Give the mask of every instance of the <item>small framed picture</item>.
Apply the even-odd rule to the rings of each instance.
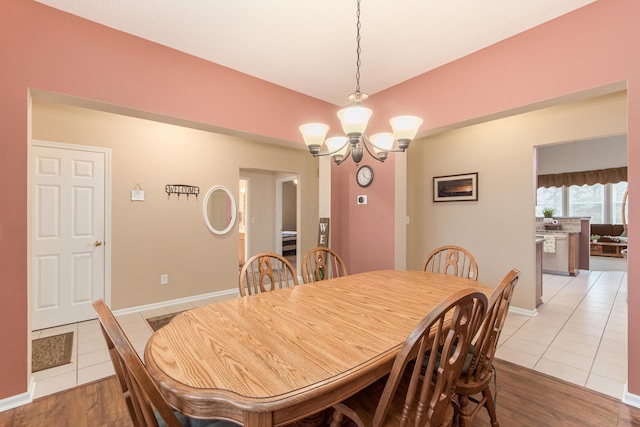
[[[472,173],[434,177],[433,180],[433,202],[439,202],[462,201],[478,201],[478,172]]]

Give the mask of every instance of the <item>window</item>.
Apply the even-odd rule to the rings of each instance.
[[[542,210],[546,208],[553,208],[556,216],[563,216],[563,193],[562,191],[563,187],[556,187],[544,188],[542,187],[537,189],[537,195],[536,216],[543,217]]]
[[[603,184],[563,187],[538,188],[537,195],[536,216],[541,217],[543,208],[554,207],[556,216],[566,216],[591,217],[591,223],[599,223],[622,224],[622,203],[624,194],[627,188],[627,181],[614,184]]]
[[[611,218],[613,224],[622,224],[622,204],[624,196],[628,186],[628,182],[619,182],[621,183],[611,184]]]
[[[568,201],[569,211],[569,216],[587,217],[591,217],[591,222],[600,224],[605,223],[604,200],[604,184],[594,184],[596,185],[571,186],[569,189]]]

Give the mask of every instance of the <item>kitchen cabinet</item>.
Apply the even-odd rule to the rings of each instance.
[[[552,239],[553,250],[545,250],[545,244],[543,240],[542,267],[544,272],[552,274],[561,274],[574,276],[579,274],[579,251],[580,246],[579,237],[581,233],[571,232],[555,232],[540,233],[537,237]]]

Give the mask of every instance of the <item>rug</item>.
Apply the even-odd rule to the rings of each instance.
[[[156,331],[170,322],[174,317],[182,312],[180,312],[167,314],[154,317],[146,319],[153,331]]]
[[[36,372],[55,367],[70,363],[72,354],[74,332],[72,332],[36,339],[32,343],[32,372]]]

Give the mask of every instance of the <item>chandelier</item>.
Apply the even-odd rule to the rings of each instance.
[[[348,100],[354,104],[336,112],[346,136],[336,136],[325,139],[329,126],[322,123],[309,123],[301,125],[299,129],[302,134],[305,143],[314,157],[331,155],[336,164],[339,165],[351,155],[353,161],[357,164],[362,160],[365,148],[372,158],[381,162],[385,161],[389,152],[403,152],[408,149],[410,142],[414,139],[423,120],[414,116],[399,116],[389,119],[393,132],[385,132],[367,136],[366,129],[369,120],[372,114],[372,110],[361,105],[368,98],[367,94],[360,91],[360,49],[360,0],[357,0],[357,34],[356,41],[357,45],[356,78],[356,85],[355,92],[349,96]],[[326,150],[321,151],[322,144],[326,145]]]

